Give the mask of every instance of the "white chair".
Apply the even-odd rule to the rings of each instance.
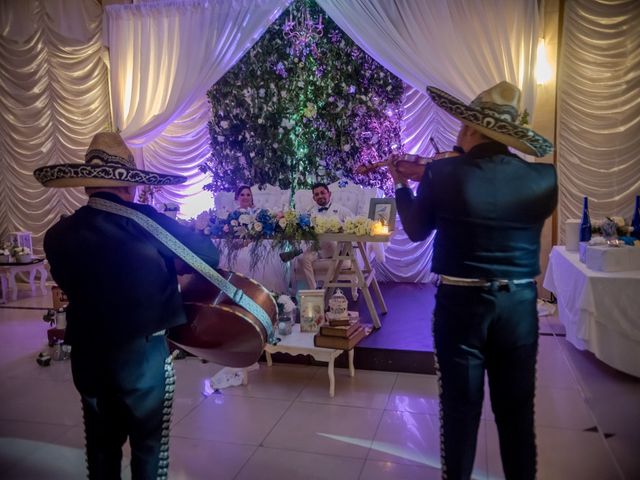
[[[331,201],[341,205],[352,211],[354,215],[368,217],[370,199],[381,197],[383,193],[377,188],[364,188],[351,182],[342,180],[328,185],[331,196]],[[295,210],[299,213],[307,213],[315,203],[313,199],[311,190],[299,190],[294,194]],[[355,286],[357,280],[348,265],[343,265],[343,272],[338,276],[338,280],[352,283],[351,292],[355,301],[358,297],[358,290]],[[326,259],[318,259],[313,262],[314,272],[317,280],[325,280],[331,261]],[[304,279],[304,273],[294,268],[294,288],[298,281]],[[375,255],[373,248],[369,248],[374,245],[378,246],[383,244],[368,244],[368,258],[372,259]],[[361,268],[365,264],[358,254],[357,260]]]
[[[270,185],[263,186],[262,189],[255,185],[251,187],[255,206],[259,208],[264,208],[271,211],[278,212],[284,211],[290,209],[290,199],[291,193],[290,189],[283,189]]]

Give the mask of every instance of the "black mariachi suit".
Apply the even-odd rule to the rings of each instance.
[[[66,341],[73,345],[71,362],[74,384],[81,395],[84,414],[87,460],[90,478],[120,478],[121,448],[128,436],[131,447],[131,470],[133,479],[166,478],[168,467],[168,433],[174,384],[173,369],[164,335],[155,333],[186,322],[179,291],[173,253],[131,219],[85,206],[70,216],[62,219],[45,234],[44,247],[53,277],[68,297]],[[212,266],[218,266],[218,252],[207,237],[198,235],[149,206],[129,203],[112,194],[98,192],[95,196],[135,209],[154,220]]]
[[[439,285],[434,314],[434,336],[439,373],[442,432],[441,445],[443,478],[469,478],[472,470],[483,397],[484,371],[488,373],[492,406],[498,428],[503,466],[507,478],[529,479],[536,476],[536,455],[533,416],[538,329],[535,284],[531,282],[485,288],[448,285]],[[402,187],[396,191],[397,207],[405,230],[412,241],[423,240],[436,229],[432,271],[439,274],[463,278],[529,280],[539,274],[540,233],[545,220],[554,210],[557,200],[556,172],[552,165],[528,163],[509,152],[503,144],[491,142],[478,145],[462,156],[435,161],[427,167],[414,198],[410,189]]]

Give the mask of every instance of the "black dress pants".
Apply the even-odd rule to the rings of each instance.
[[[131,470],[133,479],[158,479],[167,478],[168,469],[169,429],[174,386],[173,366],[164,336],[150,336],[126,344],[102,348],[74,343],[71,360],[74,383],[81,396],[84,417],[87,463],[90,479],[120,479],[122,448],[128,437],[131,449]]]
[[[537,292],[534,282],[497,288],[468,287],[447,285],[438,286],[434,316],[434,337],[439,371],[441,419],[441,449],[443,479],[469,479],[472,472],[483,399],[485,369],[488,374],[491,402],[498,430],[501,456],[504,472],[507,479],[534,479],[536,474],[536,451],[534,426],[535,367],[538,343]]]

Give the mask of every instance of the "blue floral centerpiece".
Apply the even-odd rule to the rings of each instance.
[[[251,260],[250,269],[254,270],[267,254],[269,250],[277,250],[284,251],[300,247],[301,241],[317,242],[317,236],[309,214],[299,214],[292,210],[284,212],[271,212],[265,209],[260,209],[253,213],[245,210],[235,210],[226,216],[220,216],[213,212],[203,212],[195,218],[194,228],[211,237],[219,248],[226,254],[229,265],[234,264],[239,250],[245,247],[249,247]],[[265,240],[271,241],[269,245],[265,244]]]
[[[363,216],[351,217],[342,222],[336,217],[328,216],[312,216],[307,213],[300,214],[292,210],[281,212],[274,212],[264,209],[253,211],[241,210],[234,210],[226,216],[218,215],[212,211],[201,212],[195,219],[186,222],[193,228],[212,238],[225,255],[229,265],[234,265],[240,249],[250,247],[250,269],[253,270],[263,261],[270,250],[287,251],[301,248],[301,242],[318,243],[318,235],[326,233],[342,233],[360,236],[374,235],[376,222]]]

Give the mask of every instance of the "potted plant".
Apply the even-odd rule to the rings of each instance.
[[[26,247],[14,247],[13,251],[12,253],[17,263],[31,263],[33,258],[30,249]]]

